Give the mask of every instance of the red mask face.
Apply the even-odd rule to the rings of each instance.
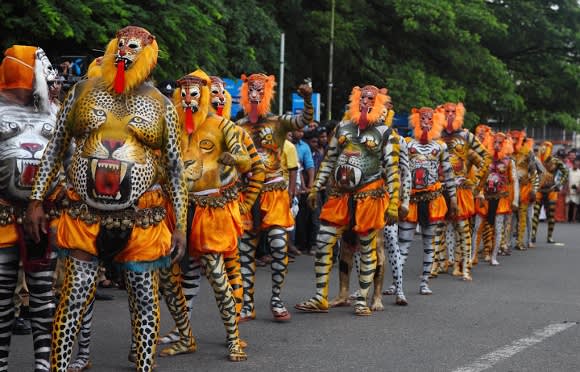
[[[361,95],[359,103],[359,109],[362,115],[364,113],[369,114],[372,109],[374,105],[376,97],[379,92],[378,88],[374,86],[366,86],[361,89]]]
[[[264,91],[265,83],[264,81],[260,79],[255,79],[257,80],[250,80],[248,83],[248,94],[250,102],[251,103],[259,104],[263,99],[264,97]]]
[[[210,92],[211,96],[211,104],[218,114],[221,115],[221,111],[225,105],[226,101],[224,82],[218,77],[212,76],[211,78],[210,76],[211,82]]]
[[[444,107],[445,116],[446,120],[446,125],[445,130],[450,133],[454,131],[453,124],[454,121],[456,117],[456,105],[454,104],[446,104]]]

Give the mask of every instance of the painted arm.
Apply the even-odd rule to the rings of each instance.
[[[184,233],[186,231],[187,215],[187,205],[188,201],[187,190],[183,176],[184,168],[181,156],[181,148],[180,141],[173,141],[170,139],[180,138],[180,133],[176,110],[172,104],[167,103],[165,117],[165,134],[161,157],[166,172],[169,196],[173,206],[176,220],[176,230]]]
[[[410,196],[410,192],[412,185],[411,174],[409,166],[409,161],[407,143],[403,137],[399,135],[399,168],[400,174],[401,184],[399,197],[401,201],[401,205],[404,209],[408,210],[409,206]]]
[[[449,158],[449,153],[447,149],[447,144],[440,142],[439,145],[441,146],[440,161],[443,172],[445,186],[449,197],[450,203],[450,211],[457,210],[457,206],[456,189],[455,181],[453,178],[453,170],[452,170]]]
[[[483,185],[481,181],[486,179],[489,172],[490,165],[492,161],[492,157],[473,133],[466,131],[468,137],[467,141],[471,150],[472,150],[478,155],[480,159],[479,163],[475,163],[478,170],[474,180],[474,185],[477,185],[475,190],[481,190]]]
[[[31,194],[28,199],[42,201],[45,197],[55,178],[58,174],[61,168],[63,159],[66,159],[66,154],[70,147],[72,136],[69,126],[69,116],[75,103],[76,95],[76,88],[74,85],[65,99],[62,107],[57,116],[55,128],[53,135],[44,152],[37,172]]]
[[[241,137],[241,133],[237,129],[236,125],[231,121],[224,118],[219,125],[219,129],[223,132],[227,150],[230,155],[223,154],[219,157],[221,162],[227,165],[232,165],[236,167],[240,173],[245,173],[249,171],[252,165],[250,157]]]
[[[514,191],[513,196],[512,207],[514,210],[518,208],[519,202],[520,197],[519,199],[520,190],[518,177],[516,164],[514,159],[510,159],[510,174]]]
[[[312,95],[312,88],[305,84],[303,84],[299,87],[298,91],[300,95],[304,100],[304,109],[301,113],[296,115],[286,114],[279,116],[279,121],[282,127],[285,131],[285,133],[302,128],[308,125],[312,122],[314,112],[311,95]]]
[[[399,136],[392,130],[383,149],[382,160],[384,178],[387,186],[390,198],[389,204],[387,210],[388,220],[392,223],[398,220],[399,198],[400,181],[399,168],[400,149],[399,140]]]
[[[256,200],[262,188],[265,178],[265,168],[258,152],[249,134],[241,127],[236,127],[236,129],[239,133],[243,144],[249,156],[251,165],[250,166],[250,171],[246,175],[247,182],[243,194],[243,203],[240,204],[240,209],[243,215],[244,214],[250,211]]]

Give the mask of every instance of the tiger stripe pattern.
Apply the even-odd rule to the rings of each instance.
[[[226,332],[226,337],[231,361],[245,360],[247,357],[241,346],[240,341],[238,327],[238,318],[236,308],[236,299],[234,298],[233,291],[227,276],[224,259],[222,254],[205,254],[201,256],[202,265],[205,267],[206,276],[210,284],[213,289],[216,301]]]
[[[51,334],[54,311],[52,283],[53,283],[53,275],[56,263],[56,253],[52,252],[47,269],[39,272],[25,272],[25,278],[29,293],[30,324],[32,329],[35,371],[48,371],[50,354]],[[8,359],[10,342],[14,320],[14,293],[16,289],[19,269],[19,249],[15,248],[3,248],[0,252],[0,371],[8,371]]]
[[[239,246],[239,250],[243,289],[243,305],[240,317],[242,321],[255,318],[254,295],[254,286],[256,267],[255,257],[258,241],[258,237],[255,232],[245,231],[241,239]]]
[[[161,356],[175,355],[185,353],[195,352],[197,348],[196,342],[193,336],[190,321],[188,304],[184,294],[181,282],[181,268],[179,263],[174,263],[169,267],[159,269],[159,276],[161,293],[164,298],[169,311],[175,323],[179,336],[178,341],[169,347],[161,351]]]

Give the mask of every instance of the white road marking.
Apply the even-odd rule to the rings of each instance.
[[[535,331],[531,336],[522,338],[515,341],[510,344],[484,355],[472,363],[454,370],[453,372],[478,372],[483,371],[504,360],[528,348],[573,326],[578,324],[574,322],[567,323],[559,323],[551,324],[544,328]]]

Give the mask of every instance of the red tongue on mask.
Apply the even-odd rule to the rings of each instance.
[[[193,120],[193,113],[191,107],[187,107],[185,110],[185,120],[186,130],[188,134],[190,134],[195,130],[195,126]]]
[[[449,119],[447,125],[447,130],[448,132],[452,132],[453,130],[453,120]]]
[[[252,102],[251,103],[251,109],[249,114],[249,118],[250,122],[254,124],[257,123],[258,119],[258,103]]]
[[[216,112],[218,116],[222,116],[223,110],[223,106],[219,105],[217,108]]]
[[[362,109],[360,119],[359,117],[358,125],[361,130],[365,130],[367,128],[368,122],[367,114],[368,110],[366,106],[365,105]]]
[[[114,89],[117,94],[121,94],[124,90],[125,80],[125,62],[124,60],[120,60],[117,64],[117,72],[115,77],[114,88]]]
[[[425,127],[422,131],[422,136],[421,134],[420,142],[423,144],[427,144],[428,142],[428,134],[429,130],[426,128]]]

